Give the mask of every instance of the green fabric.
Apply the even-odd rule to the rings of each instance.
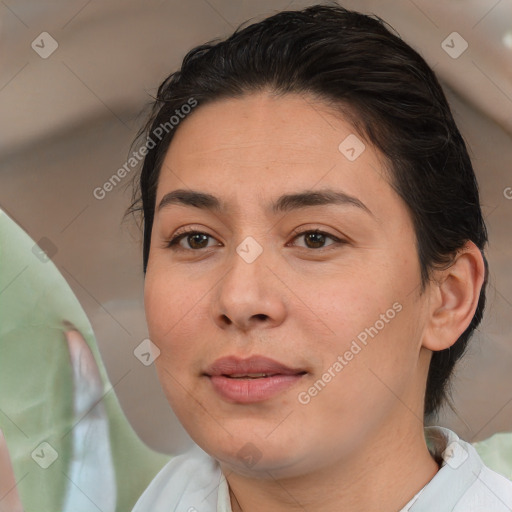
[[[510,480],[512,480],[512,433],[498,433],[485,440],[479,442],[473,443],[473,445],[485,464],[496,472],[501,474]]]
[[[73,408],[73,377],[63,321],[68,320],[82,333],[96,360],[103,383],[103,403],[106,412],[117,491],[116,512],[130,511],[138,497],[170,456],[154,452],[138,438],[124,415],[109,381],[99,353],[92,328],[79,302],[63,277],[52,262],[38,248],[32,239],[0,209],[0,427],[6,439],[25,512],[53,512],[62,510],[66,490],[71,484],[68,478],[72,453],[73,427],[77,422]],[[34,452],[42,442],[47,442],[58,453],[58,458],[46,470],[33,460],[49,461],[52,453],[45,445]],[[91,510],[98,509],[91,504]]]

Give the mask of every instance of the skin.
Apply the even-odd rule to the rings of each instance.
[[[408,209],[390,185],[383,158],[370,143],[356,161],[349,161],[337,147],[355,129],[345,120],[311,97],[290,94],[278,97],[267,91],[198,107],[180,125],[164,160],[157,190],[156,205],[170,191],[188,188],[215,195],[228,207],[218,213],[194,206],[173,204],[156,212],[145,284],[145,308],[151,340],[162,351],[154,364],[170,405],[194,441],[219,461],[229,483],[233,512],[310,510],[339,511],[339,503],[351,511],[399,511],[440,469],[427,450],[423,434],[423,402],[428,368],[432,352],[452,345],[472,319],[483,278],[483,261],[477,248],[470,241],[448,270],[438,271],[422,293],[414,230]],[[202,372],[217,358],[229,355],[245,356],[264,355],[294,368],[304,368],[308,371],[295,386],[263,402],[248,404],[230,403],[218,395]],[[347,351],[358,334],[370,327],[396,302],[403,308],[307,405],[298,402],[298,392],[306,391]],[[332,188],[355,197],[372,212],[346,203],[308,207],[274,214],[265,207],[281,195]],[[250,235],[264,250],[252,264],[243,260],[235,248]],[[201,247],[201,238],[182,237],[176,251],[165,244],[183,228],[193,228],[209,236]],[[337,243],[327,236],[319,245],[311,235],[297,235],[295,230],[320,230],[345,242]],[[259,460],[249,467],[237,452],[251,442]]]

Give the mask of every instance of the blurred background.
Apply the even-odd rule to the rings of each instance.
[[[131,199],[130,174],[100,200],[93,194],[129,159],[131,142],[144,120],[146,108],[161,81],[178,67],[187,50],[210,39],[228,36],[242,21],[260,19],[283,9],[297,9],[317,2],[278,0],[108,0],[0,0],[0,205],[35,241],[39,241],[71,286],[91,321],[110,378],[125,413],[140,437],[152,448],[169,453],[182,452],[192,443],[169,408],[152,366],[145,367],[133,353],[148,335],[143,308],[143,279],[140,234],[133,220],[122,221],[123,214]],[[483,207],[491,238],[488,255],[491,270],[486,317],[453,381],[453,397],[457,410],[445,409],[436,423],[455,429],[465,439],[476,442],[500,431],[512,431],[512,243],[512,0],[343,0],[340,5],[382,17],[425,58],[441,79],[459,126],[469,146],[481,188]]]

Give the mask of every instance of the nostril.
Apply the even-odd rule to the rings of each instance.
[[[222,316],[222,320],[228,325],[231,325],[232,323],[232,322],[228,316],[223,314]]]

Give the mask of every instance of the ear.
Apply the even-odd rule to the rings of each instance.
[[[457,254],[449,268],[435,271],[434,278],[429,285],[429,316],[424,333],[423,346],[433,351],[440,351],[453,345],[470,324],[477,307],[481,289],[483,285],[485,276],[485,265],[481,252],[473,242],[469,241]]]

